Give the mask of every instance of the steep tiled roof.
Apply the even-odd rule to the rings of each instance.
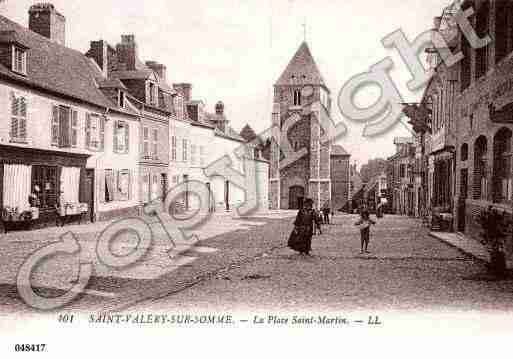
[[[332,156],[343,155],[349,156],[350,154],[340,145],[332,145],[331,152],[331,154]]]
[[[140,70],[130,70],[116,71],[112,71],[110,75],[113,78],[123,80],[137,79],[141,79],[144,80],[149,78],[154,72],[150,69],[142,69]]]
[[[0,62],[0,75],[21,83],[54,93],[115,110],[126,112],[118,107],[105,96],[98,87],[94,79],[103,78],[100,70],[94,66],[91,60],[78,51],[66,47],[56,43],[0,15],[0,31],[14,31],[18,40],[29,48],[27,52],[27,76],[22,76],[13,72]]]
[[[126,90],[127,89],[121,81],[117,79],[106,79],[104,80],[98,81],[98,84],[100,88],[114,88]]]
[[[303,42],[292,59],[291,60],[275,85],[289,85],[306,84],[321,85],[325,86],[325,83],[306,42]]]

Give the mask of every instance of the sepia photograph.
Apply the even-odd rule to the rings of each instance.
[[[476,357],[505,356],[513,336],[513,0],[146,0],[0,0],[0,357],[16,358],[22,351],[45,357],[107,358],[149,355],[237,357]]]

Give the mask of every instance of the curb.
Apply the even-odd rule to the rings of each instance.
[[[453,243],[449,242],[432,232],[429,232],[429,236],[438,240],[442,242],[451,247],[456,249],[462,253],[473,258],[473,259],[478,261],[484,264],[488,264],[491,262],[490,261],[480,257],[473,253],[460,247]]]

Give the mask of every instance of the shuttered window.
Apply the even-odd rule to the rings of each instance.
[[[146,160],[147,159],[150,157],[149,150],[149,128],[147,127],[143,127],[143,156]]]
[[[182,161],[185,162],[186,162],[188,157],[187,154],[187,148],[188,144],[187,143],[187,139],[183,139],[182,142]]]
[[[172,161],[176,161],[177,159],[177,140],[175,136],[172,136],[171,139],[171,159]]]
[[[60,147],[78,147],[78,133],[79,125],[78,112],[70,107],[59,105],[52,106],[51,123],[51,144]]]
[[[10,133],[11,141],[16,142],[26,142],[27,138],[27,101],[25,97],[21,96],[17,96],[16,94],[12,93],[11,98],[11,129]]]
[[[24,74],[26,74],[26,51],[18,47],[14,46],[13,45],[12,62],[12,67],[13,71]]]
[[[158,159],[158,129],[153,129],[152,144],[152,150],[153,154],[152,155],[154,160]]]
[[[73,110],[71,110],[71,146],[73,147],[77,147],[78,143],[78,115],[77,111]]]
[[[191,165],[195,166],[196,164],[196,145],[192,144],[191,145]]]
[[[115,121],[114,128],[114,142],[113,140],[114,148],[114,152],[119,153],[129,153],[129,126],[127,122],[118,120],[119,121]]]
[[[92,150],[96,150],[100,151],[104,149],[104,139],[105,117],[94,114],[86,114],[86,123],[85,130],[86,140],[85,138],[86,148]]]

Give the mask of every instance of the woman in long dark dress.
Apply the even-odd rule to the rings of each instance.
[[[288,246],[301,254],[309,255],[311,248],[311,244],[316,217],[315,211],[313,209],[313,200],[309,199],[306,199],[303,206],[299,211],[296,217],[294,224],[295,228],[289,240]]]

